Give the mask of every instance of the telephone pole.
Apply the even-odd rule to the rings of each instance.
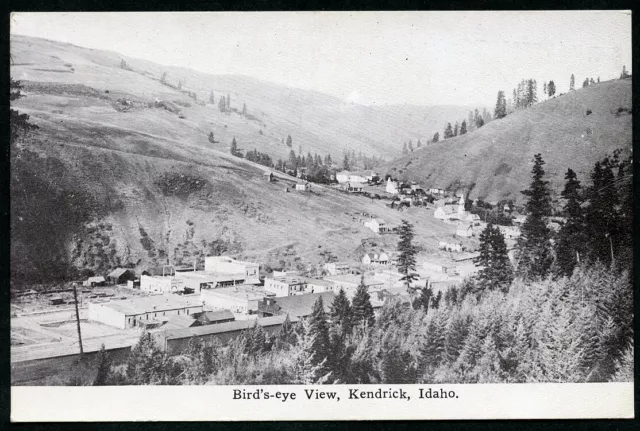
[[[80,359],[82,359],[83,355],[83,347],[81,333],[81,328],[79,315],[79,311],[77,293],[77,285],[74,281],[73,285],[74,301],[75,305],[76,319],[77,324],[78,338],[80,350]]]

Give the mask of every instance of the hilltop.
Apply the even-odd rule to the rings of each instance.
[[[209,87],[231,92],[232,101],[245,99],[249,110],[261,109],[255,120],[218,111],[217,106],[201,105],[183,93],[159,83],[160,71],[173,69],[125,58],[130,68],[150,73],[153,77],[120,68],[120,55],[32,38],[12,37],[12,78],[22,80],[24,97],[12,102],[12,107],[31,116],[29,121],[39,127],[12,147],[11,220],[11,268],[13,281],[33,282],[80,276],[73,269],[101,273],[120,265],[141,269],[167,262],[189,265],[206,254],[226,253],[273,267],[305,269],[310,265],[318,266],[330,259],[360,260],[362,250],[395,248],[396,236],[378,236],[363,226],[358,218],[381,217],[396,226],[403,217],[416,225],[418,246],[434,250],[439,240],[453,235],[453,228],[439,224],[422,209],[412,209],[403,213],[387,208],[382,201],[347,195],[315,184],[310,192],[285,192],[296,180],[278,172],[278,182],[268,183],[262,175],[267,168],[229,154],[228,143],[234,135],[242,148],[250,138],[259,150],[282,155],[281,136],[292,133],[295,151],[300,144],[304,151],[336,151],[351,143],[382,150],[389,143],[375,134],[400,133],[384,123],[360,127],[356,120],[344,134],[336,125],[348,126],[344,111],[371,124],[383,108],[348,106],[338,112],[336,99],[311,92],[281,88],[246,77],[213,77]],[[424,118],[417,118],[433,108],[413,109],[402,107],[397,114],[413,124],[424,123]],[[302,105],[315,114],[298,124],[289,115]],[[351,139],[336,139],[318,133],[328,128]],[[206,135],[212,129],[221,143],[212,146]],[[192,89],[198,85],[192,71],[187,82]],[[286,130],[310,130],[305,141],[299,133]],[[168,102],[159,107],[155,98]]]
[[[531,162],[534,154],[541,153],[546,163],[545,170],[553,190],[559,193],[564,183],[564,175],[568,168],[574,169],[581,181],[587,181],[594,163],[617,148],[630,151],[632,144],[632,88],[630,78],[599,83],[535,104],[529,108],[516,111],[499,120],[494,120],[483,127],[470,133],[425,146],[386,165],[382,171],[399,178],[420,182],[427,187],[458,188],[468,191],[471,198],[480,198],[490,201],[512,198],[522,202],[520,191],[526,189],[530,180]]]
[[[125,127],[132,127],[144,132],[179,137],[194,144],[227,151],[234,135],[240,148],[246,150],[257,149],[270,155],[274,160],[287,158],[290,150],[285,144],[287,136],[292,135],[294,152],[329,154],[336,160],[340,160],[345,149],[391,159],[401,155],[403,141],[424,141],[449,118],[465,118],[470,107],[452,106],[415,106],[411,105],[367,106],[345,102],[337,98],[314,91],[286,87],[246,76],[211,75],[184,68],[168,66],[124,56],[114,52],[83,48],[71,44],[24,36],[11,35],[12,77],[27,83],[85,85],[110,102],[122,99],[133,101],[136,107],[122,115],[104,104],[96,106],[92,111],[70,104],[66,106],[65,115],[80,115]],[[146,107],[157,98],[178,106],[182,119]],[[40,97],[32,97],[32,106],[47,112],[56,111],[56,101]],[[238,112],[223,113],[218,110],[219,98],[230,95],[231,107]],[[59,95],[61,90],[49,89],[42,85],[34,93]],[[211,144],[207,138],[211,131],[219,143]],[[249,116],[240,116],[245,103]],[[214,104],[209,104],[209,94],[214,91]],[[166,85],[161,84],[161,77],[166,73]],[[73,91],[69,90],[64,94],[73,96]],[[124,59],[127,69],[120,67]],[[182,91],[176,89],[180,81]],[[188,96],[189,91],[197,100]]]

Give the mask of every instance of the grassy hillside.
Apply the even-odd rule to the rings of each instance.
[[[262,177],[265,167],[231,156],[227,149],[232,136],[236,136],[240,147],[249,148],[247,142],[277,157],[290,151],[279,142],[291,132],[295,151],[300,143],[304,152],[335,153],[348,145],[382,153],[392,141],[385,136],[410,136],[411,128],[423,123],[433,108],[406,107],[374,108],[341,105],[337,99],[311,92],[283,88],[245,77],[209,77],[188,71],[187,86],[196,88],[199,76],[210,88],[231,93],[233,107],[245,99],[250,112],[257,112],[254,120],[235,114],[221,114],[216,106],[196,104],[193,99],[158,82],[162,69],[176,74],[175,70],[126,58],[128,65],[147,74],[120,69],[120,55],[30,38],[12,37],[12,77],[24,83],[23,97],[11,103],[13,108],[30,115],[30,122],[40,127],[19,140],[11,152],[11,269],[14,282],[45,281],[95,272],[99,274],[121,265],[142,268],[166,263],[189,264],[207,254],[229,253],[242,258],[255,259],[270,266],[302,269],[320,265],[330,258],[360,260],[362,252],[395,248],[396,236],[378,237],[359,222],[362,212],[398,224],[403,217],[416,224],[417,243],[428,251],[436,249],[437,241],[452,236],[455,228],[436,222],[424,208],[401,213],[385,207],[384,202],[349,196],[317,185],[307,193],[283,191],[295,180],[280,173],[276,183],[267,183]],[[155,97],[180,108],[180,113],[154,105]],[[397,113],[397,124],[387,124],[385,109]],[[206,136],[212,129],[221,143],[210,145]],[[302,121],[292,114],[301,111]]]
[[[523,199],[520,191],[526,188],[530,179],[531,161],[534,154],[541,153],[546,163],[545,169],[553,190],[561,190],[567,168],[571,168],[578,173],[581,180],[586,180],[595,162],[601,159],[603,155],[619,148],[630,150],[632,143],[632,102],[631,79],[599,83],[537,104],[525,110],[517,111],[500,120],[494,121],[473,132],[430,145],[388,164],[385,168],[390,175],[422,182],[424,186],[471,188],[470,197],[494,201],[507,198]]]
[[[29,103],[43,112],[62,111],[66,115],[77,115],[123,127],[135,126],[137,130],[178,137],[195,145],[211,146],[206,137],[213,131],[218,142],[214,147],[226,151],[234,135],[241,149],[256,149],[270,154],[274,160],[287,157],[290,150],[283,142],[289,134],[293,139],[293,148],[297,153],[300,146],[304,153],[332,154],[334,160],[340,160],[344,149],[352,149],[366,154],[382,156],[390,160],[401,155],[403,142],[411,139],[414,143],[440,129],[444,122],[466,117],[469,107],[447,106],[443,107],[393,106],[370,107],[347,103],[333,97],[312,91],[290,88],[244,76],[213,76],[182,68],[172,67],[122,56],[117,53],[78,47],[70,44],[23,36],[11,35],[12,77],[27,82],[44,83],[81,84],[95,90],[97,99],[78,101],[63,94],[63,99],[38,96],[51,91],[41,84]],[[177,115],[146,109],[145,105],[157,98],[177,103],[184,118],[177,122]],[[230,94],[231,106],[241,112],[244,103],[252,117],[221,113],[218,108],[219,97]],[[140,103],[137,109],[125,113],[116,111],[111,105],[120,97]],[[194,92],[200,102],[208,102],[203,107],[184,93],[160,83],[160,78],[166,72],[166,82],[176,87],[181,80],[183,89]],[[123,58],[131,70],[120,68]],[[215,97],[214,104],[208,103],[211,90]]]

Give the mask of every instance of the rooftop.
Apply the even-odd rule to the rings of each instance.
[[[304,317],[311,314],[315,303],[322,296],[325,312],[330,312],[330,306],[336,295],[332,292],[323,292],[321,293],[316,293],[290,296],[284,297],[272,298],[271,300],[275,301],[275,304],[283,314],[288,314],[293,317]]]
[[[180,272],[176,274],[177,277],[184,278],[200,279],[203,282],[218,282],[238,280],[247,278],[245,274],[240,272],[230,273],[217,272],[203,271],[192,271],[190,272]]]
[[[350,283],[358,285],[361,280],[361,275],[353,274],[342,274],[344,275],[326,276],[324,279],[331,282],[346,283]],[[379,280],[374,279],[365,276],[364,280],[365,286],[370,286],[382,284]]]
[[[205,289],[201,291],[201,295],[211,295],[226,296],[241,299],[251,299],[249,300],[261,299],[268,295],[262,286],[258,286],[243,284],[221,288]]]
[[[165,325],[163,325],[163,329],[173,329],[188,328],[192,326],[196,321],[192,316],[186,315],[176,315],[171,317]]]
[[[117,268],[109,273],[108,276],[109,277],[118,278],[128,271],[128,269],[122,268]]]
[[[296,275],[287,275],[285,276],[266,277],[268,278],[266,279],[270,279],[285,283],[289,285],[293,285],[304,284],[305,282],[305,277],[303,277]]]
[[[203,320],[213,322],[231,319],[235,320],[235,317],[231,311],[227,310],[220,310],[216,311],[212,311],[204,312],[198,315],[198,320]]]
[[[195,336],[199,336],[246,330],[252,328],[256,322],[256,320],[238,320],[236,321],[223,323],[189,328],[166,330],[165,334],[167,339],[172,339],[189,338]],[[263,327],[278,325],[282,324],[286,318],[285,314],[284,315],[273,316],[257,319],[257,324]],[[292,321],[298,320],[292,317],[289,319]]]
[[[155,312],[201,306],[203,305],[199,299],[188,299],[173,295],[155,295],[144,297],[134,297],[122,300],[115,300],[99,304],[102,306],[108,307],[127,315],[137,315],[151,312]]]

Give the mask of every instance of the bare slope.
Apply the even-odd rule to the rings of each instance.
[[[11,69],[12,78],[28,82],[81,84],[91,88],[111,102],[121,98],[137,101],[142,105],[132,112],[115,112],[107,103],[91,110],[83,106],[58,100],[33,99],[32,104],[45,111],[52,111],[62,106],[77,113],[93,120],[127,126],[131,124],[148,133],[167,134],[184,138],[197,145],[211,146],[206,137],[212,131],[219,142],[213,146],[226,151],[235,135],[240,148],[266,152],[276,159],[288,157],[289,149],[283,142],[289,134],[293,139],[293,148],[297,153],[300,147],[304,153],[330,154],[338,161],[344,149],[392,158],[400,155],[403,141],[423,139],[440,129],[445,122],[465,117],[469,107],[380,106],[372,107],[346,103],[336,98],[313,91],[289,88],[245,76],[213,76],[187,69],[166,66],[146,61],[124,57],[114,52],[87,49],[64,43],[29,37],[11,35],[11,50],[14,63]],[[184,120],[174,121],[142,107],[158,98],[179,103]],[[244,103],[253,119],[236,113],[222,114],[217,107],[220,96],[230,94],[231,106],[241,112]],[[207,102],[206,106],[201,106],[182,92],[161,84],[159,79],[166,72],[166,81],[175,86],[181,81],[183,90],[193,91],[200,101]],[[210,91],[215,95],[214,104],[208,104]],[[120,67],[123,58],[131,70],[125,70]]]
[[[525,110],[515,112],[500,120],[493,121],[476,131],[430,145],[388,164],[385,168],[390,175],[421,182],[426,187],[459,187],[469,190],[471,198],[482,198],[493,201],[505,198],[521,199],[520,191],[526,188],[530,179],[531,161],[534,154],[541,153],[546,163],[545,169],[553,190],[561,190],[565,173],[568,167],[577,172],[581,180],[586,180],[595,162],[619,147],[630,151],[632,143],[632,102],[631,79],[603,82],[537,104]]]

